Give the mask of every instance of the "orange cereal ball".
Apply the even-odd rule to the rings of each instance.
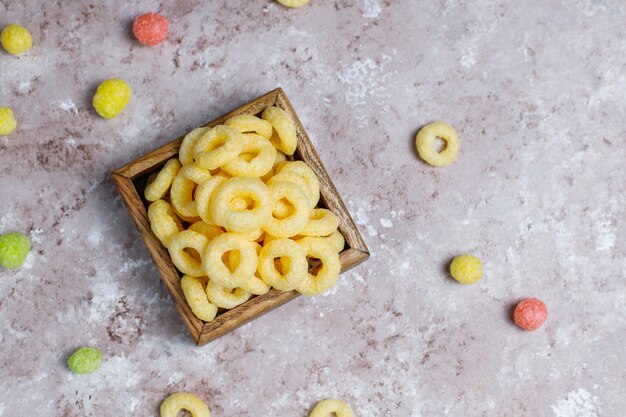
[[[133,23],[132,31],[134,35],[141,44],[151,46],[155,46],[164,41],[168,33],[168,19],[161,15],[156,13],[148,13],[136,17]]]
[[[542,301],[535,298],[528,298],[519,302],[515,308],[514,313],[514,321],[517,326],[527,331],[533,331],[539,328],[546,320],[548,313],[546,305]]]
[[[16,55],[28,51],[32,46],[33,42],[32,37],[29,31],[20,25],[14,23],[6,26],[0,34],[0,42],[2,46],[8,53]]]

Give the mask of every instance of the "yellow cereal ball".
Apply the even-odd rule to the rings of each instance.
[[[98,114],[107,119],[115,118],[126,106],[131,98],[131,88],[126,82],[120,79],[115,78],[104,81],[100,84],[93,98],[93,105]]]
[[[17,122],[13,114],[11,109],[7,107],[0,107],[0,136],[8,135],[16,128]]]
[[[277,0],[278,2],[284,6],[288,7],[295,8],[303,6],[308,3],[309,3],[310,0]]]
[[[462,256],[455,257],[450,266],[450,272],[453,278],[462,284],[473,284],[482,278],[482,264],[479,258],[469,255],[462,255]]]
[[[10,24],[4,28],[0,34],[0,42],[2,46],[8,53],[16,55],[28,51],[32,46],[33,42],[32,37],[29,31],[23,27],[17,24]]]

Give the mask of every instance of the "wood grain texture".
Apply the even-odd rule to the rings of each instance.
[[[186,302],[180,283],[181,274],[172,263],[167,250],[153,233],[148,220],[146,203],[141,198],[143,179],[161,167],[169,159],[176,156],[182,141],[181,137],[159,148],[116,170],[112,175],[118,191],[145,243],[185,325],[198,345],[203,345],[235,329],[267,312],[284,304],[300,295],[296,291],[282,292],[273,289],[266,294],[254,297],[238,307],[221,313],[211,322],[206,323],[196,318]],[[340,257],[343,272],[366,260],[369,256],[369,252],[355,224],[332,182],[298,117],[282,89],[278,88],[204,125],[210,127],[221,124],[231,117],[242,114],[250,114],[259,115],[267,106],[276,105],[290,114],[295,123],[298,140],[295,158],[303,161],[319,176],[321,205],[333,211],[341,220],[339,229],[346,239],[346,248],[341,252]]]

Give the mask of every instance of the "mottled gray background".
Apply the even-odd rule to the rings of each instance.
[[[145,2],[50,2],[1,0],[0,26],[17,20],[32,31],[35,47],[19,59],[0,51],[0,106],[12,106],[20,125],[12,135],[0,138],[0,232],[15,230],[28,232],[34,247],[23,269],[0,272],[0,416],[154,416],[166,394],[177,389],[195,392],[209,404],[215,417],[260,416],[306,417],[311,406],[322,397],[337,396],[351,403],[358,416],[545,416],[568,417],[623,416],[626,409],[625,229],[626,93],[626,5],[622,0],[467,1],[315,0],[307,7],[290,11],[269,0]],[[192,343],[108,175],[113,169],[277,86],[284,87],[372,251],[371,260],[346,274],[329,294],[308,300],[303,297],[200,349]],[[419,126],[441,118],[460,132],[461,151],[456,163],[446,168],[430,168],[416,157],[412,141]],[[94,89],[104,78],[123,77],[133,88],[133,100],[119,118],[108,121],[98,117],[89,105]],[[134,15],[157,10],[169,17],[171,32],[165,43],[153,49],[134,42],[129,29]],[[527,295],[544,299],[551,313],[544,327],[525,334],[510,322],[510,306]],[[450,257],[467,251],[483,258],[484,280],[471,287],[458,285],[445,273]],[[100,371],[90,376],[73,376],[64,364],[70,351],[84,344],[99,346],[107,357]]]

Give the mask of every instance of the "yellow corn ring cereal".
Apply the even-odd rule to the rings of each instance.
[[[310,0],[277,0],[278,2],[284,6],[292,8],[297,8],[305,5],[309,3]]]
[[[231,200],[229,204],[231,209],[236,211],[240,211],[248,209],[253,203],[253,201],[249,198],[240,197],[236,197]]]
[[[223,125],[219,125],[210,130],[197,140],[194,149],[194,159],[199,166],[206,169],[215,169],[220,167],[234,159],[242,152],[243,146],[243,138],[241,133],[235,129],[231,127]]]
[[[227,230],[228,232],[235,233],[242,236],[243,237],[247,240],[252,242],[256,241],[261,237],[263,233],[263,229],[258,229],[248,232],[233,232],[229,230]]]
[[[312,258],[318,258],[321,262],[321,266],[316,275],[309,273],[296,289],[300,293],[308,296],[322,293],[330,289],[336,282],[339,276],[341,269],[341,265],[338,253],[323,238],[313,237],[307,237],[299,240],[297,243],[304,251],[307,257]]]
[[[11,109],[7,107],[0,107],[0,136],[4,136],[8,135],[14,131],[17,126],[17,122]]]
[[[226,228],[227,230],[235,232],[248,232],[259,229],[271,218],[272,206],[271,196],[268,187],[261,181],[257,178],[242,178],[236,177],[227,180],[218,185],[215,189],[210,199],[210,217],[217,224]],[[233,210],[230,205],[230,201],[237,197],[247,197],[253,200],[252,208],[239,211]]]
[[[218,226],[205,223],[205,222],[201,220],[193,223],[188,229],[202,234],[207,237],[209,241],[220,234],[224,233],[224,230]]]
[[[276,159],[275,157],[274,167],[283,162],[287,161],[287,159],[286,154],[279,150],[277,150]]]
[[[220,286],[211,281],[209,281],[206,288],[206,295],[211,302],[218,307],[228,309],[232,309],[248,300],[253,295],[240,288],[228,289]]]
[[[272,124],[265,120],[259,118],[253,115],[245,114],[232,117],[223,124],[234,128],[243,133],[255,133],[268,140],[271,138],[273,130]]]
[[[327,236],[319,237],[326,241],[336,252],[340,253],[344,249],[345,245],[345,239],[342,233],[337,229],[331,234]],[[296,242],[308,236],[298,235],[291,238]]]
[[[201,258],[206,249],[209,242],[208,238],[204,235],[198,232],[191,230],[184,230],[174,235],[169,242],[168,249],[172,261],[177,268],[186,275],[197,277],[205,275],[202,266],[202,262]],[[187,252],[186,249],[194,249],[198,255],[194,257]],[[197,258],[199,254],[200,259]]]
[[[337,417],[355,417],[351,409],[347,404],[340,400],[336,399],[325,399],[317,404],[312,411],[309,417],[329,417],[334,414]]]
[[[294,208],[289,210],[289,214],[284,217],[275,217],[274,212],[267,223],[262,227],[265,231],[273,236],[284,238],[294,236],[301,232],[309,221],[309,216],[308,199],[299,187],[294,183],[283,181],[272,181],[268,186],[274,206],[278,202],[285,200]]]
[[[179,172],[172,184],[170,192],[171,202],[176,212],[183,216],[190,218],[198,217],[198,213],[196,203],[194,199],[194,192],[198,185],[193,181],[184,176]]]
[[[180,162],[184,165],[189,164],[194,162],[194,151],[195,145],[198,139],[204,135],[211,128],[205,127],[201,127],[193,130],[186,135],[183,140],[180,147],[179,152],[179,158]]]
[[[306,194],[308,202],[308,208],[313,209],[317,203],[316,198],[314,190],[307,183],[304,178],[297,174],[293,172],[277,172],[268,182],[268,184],[275,181],[286,181],[291,182],[299,186],[302,190]]]
[[[294,123],[291,117],[283,110],[274,106],[270,106],[265,109],[262,114],[262,118],[272,124],[274,131],[271,140],[276,148],[288,155],[293,155],[297,146],[297,137]]]
[[[287,161],[278,165],[276,168],[276,173],[288,172],[292,172],[300,176],[304,180],[310,191],[311,209],[315,207],[319,201],[320,193],[320,186],[318,178],[314,172],[302,161]]]
[[[276,150],[270,142],[261,136],[254,134],[243,134],[243,149],[241,154],[231,161],[223,165],[224,171],[233,176],[248,177],[260,177],[266,174],[272,169],[276,156]],[[243,155],[253,156],[248,160]]]
[[[328,236],[325,237],[325,238],[329,244],[333,247],[335,251],[339,253],[339,252],[344,251],[343,250],[345,246],[345,239],[342,233],[337,229],[333,233]]]
[[[200,278],[184,275],[181,280],[181,286],[186,300],[192,311],[197,318],[206,322],[210,322],[216,317],[218,310],[216,306],[210,303],[207,297],[202,280]]]
[[[169,203],[164,200],[157,200],[148,206],[148,216],[153,234],[159,239],[163,245],[167,247],[173,235],[184,229],[182,225]]]
[[[193,417],[211,417],[210,411],[207,405],[199,398],[191,393],[181,392],[172,393],[161,405],[160,410],[160,417],[177,417],[180,410],[186,410],[190,412]]]
[[[259,273],[264,282],[273,287],[282,291],[289,291],[294,289],[301,285],[307,276],[308,265],[305,252],[299,244],[289,239],[276,239],[265,244],[262,248],[259,257],[259,263],[258,267]],[[280,259],[282,266],[282,271],[277,271],[275,260]]]
[[[260,279],[258,268],[254,276],[240,288],[249,293],[257,295],[261,295],[266,293],[270,290],[270,286]],[[228,259],[229,265],[231,270],[234,270],[237,266],[239,262],[240,258],[240,253],[237,251],[230,251]],[[257,243],[255,246],[256,253],[259,255],[261,250],[261,245]]]
[[[294,213],[295,209],[292,205],[282,199],[275,202],[274,207],[272,214],[277,219],[282,219],[286,218]],[[302,192],[301,188],[296,185],[292,183],[294,185]],[[307,197],[305,201],[308,201],[308,197]],[[281,180],[276,182],[282,182]],[[308,205],[307,207],[306,206],[308,212]]]
[[[149,181],[145,189],[144,193],[146,200],[153,202],[162,198],[166,195],[181,167],[180,163],[177,159],[173,158],[168,160],[160,172],[156,175],[152,181]]]
[[[216,187],[227,179],[219,175],[210,178],[198,186],[195,193],[195,197],[196,207],[198,214],[203,221],[208,224],[215,224],[210,214],[210,199]]]
[[[329,210],[325,209],[313,209],[310,214],[309,219],[306,225],[299,233],[300,235],[307,236],[327,236],[333,233],[339,227],[340,220],[336,215]]]
[[[451,126],[443,122],[435,122],[425,126],[420,130],[416,136],[416,145],[419,156],[427,163],[434,166],[445,166],[449,165],[455,160],[459,150],[458,134]],[[446,146],[441,152],[437,152],[434,147],[434,140],[438,137],[446,142]]]
[[[180,175],[181,175],[199,185],[203,183],[212,177],[211,172],[203,168],[192,162],[193,163],[184,164],[180,170]]]
[[[232,233],[225,233],[216,237],[209,242],[203,255],[203,270],[210,280],[216,284],[226,288],[230,288],[243,287],[254,275],[258,266],[258,259],[255,248],[255,243],[238,234]],[[240,251],[240,261],[232,271],[223,261],[221,257],[231,251]]]

